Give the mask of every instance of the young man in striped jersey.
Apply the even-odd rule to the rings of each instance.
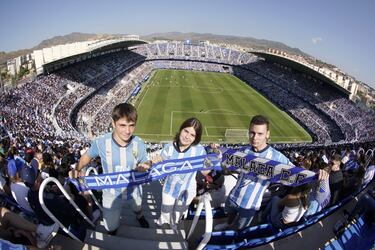
[[[228,219],[226,223],[216,225],[214,230],[223,230],[229,227],[231,227],[239,230],[249,226],[255,214],[260,208],[264,194],[271,182],[267,179],[258,178],[257,176],[247,175],[242,172],[238,175],[237,183],[230,193],[226,201],[226,209],[228,213]],[[243,152],[247,154],[252,154],[259,157],[279,162],[285,164],[292,165],[288,158],[280,152],[273,148],[267,143],[270,136],[269,122],[267,118],[258,114],[251,119],[249,127],[249,135],[250,145],[244,148]],[[318,181],[327,181],[329,176],[326,171],[320,170]],[[320,200],[327,199],[330,193],[328,188],[323,194],[320,194]]]
[[[236,184],[230,193],[226,201],[225,207],[228,213],[228,220],[226,223],[220,224],[215,227],[215,230],[223,230],[229,227],[235,228],[239,230],[249,226],[256,212],[260,207],[264,193],[270,184],[270,181],[266,179],[261,179],[256,176],[247,176],[242,173],[240,173]],[[253,154],[256,156],[273,160],[286,164],[291,164],[288,158],[272,147],[267,143],[270,136],[269,122],[267,118],[258,114],[251,119],[249,127],[249,135],[250,145],[243,150],[244,153],[249,154]]]
[[[87,152],[80,159],[77,169],[79,171],[90,162],[90,160],[98,156],[101,158],[103,173],[104,174],[134,170],[143,171],[148,169],[150,165],[146,152],[146,147],[142,139],[133,135],[136,126],[137,118],[137,113],[135,108],[131,104],[123,103],[116,106],[112,112],[112,121],[113,131],[95,139]],[[113,188],[103,190],[103,218],[106,230],[114,234],[119,226],[121,210],[124,206],[132,209],[136,215],[137,219],[142,227],[149,227],[148,223],[142,214],[141,206],[142,200],[142,185],[125,188]]]

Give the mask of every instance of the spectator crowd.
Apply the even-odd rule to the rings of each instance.
[[[373,179],[375,168],[374,160],[375,120],[375,112],[355,106],[352,102],[332,88],[304,75],[274,64],[263,61],[251,54],[212,45],[194,45],[177,42],[140,45],[128,50],[88,60],[53,73],[39,77],[0,94],[0,150],[1,184],[0,189],[2,204],[27,219],[37,223],[27,228],[28,232],[55,230],[53,222],[44,212],[37,197],[41,181],[47,176],[56,177],[63,185],[69,173],[90,145],[86,135],[97,136],[110,129],[110,110],[119,103],[127,101],[132,95],[134,89],[142,84],[154,69],[184,69],[232,73],[259,91],[287,112],[314,135],[315,142],[310,145],[276,145],[295,164],[311,171],[325,170],[329,175],[330,200],[322,206],[316,203],[315,186],[299,192],[307,197],[304,201],[304,215],[309,216],[337,203],[345,197],[354,194]],[[79,232],[82,222],[75,209],[71,208],[60,192],[52,184],[45,194],[47,206],[59,219]],[[233,186],[229,177],[219,178],[226,173],[215,174],[209,178],[201,175],[197,176],[198,194],[213,191],[221,194],[215,197],[225,197]],[[84,212],[94,220],[97,216],[97,209],[89,199],[68,186],[69,191]],[[5,239],[27,245],[36,245],[35,240],[16,230],[11,234],[6,235]],[[159,144],[147,144],[150,157],[163,147]],[[270,186],[268,194],[263,201],[262,207],[275,196],[274,187]],[[294,192],[287,188],[281,188],[276,195],[285,196]],[[100,161],[94,159],[91,164],[100,171]],[[214,200],[216,207],[222,207],[224,200]],[[46,229],[34,225],[53,225]],[[40,240],[47,240],[42,231]],[[228,145],[235,148],[241,145]]]

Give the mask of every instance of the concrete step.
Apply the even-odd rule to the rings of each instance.
[[[90,230],[87,230],[87,234],[85,239],[85,243],[101,248],[117,250],[121,250],[126,249],[130,250],[135,249],[133,250],[146,249],[150,250],[157,249],[188,249],[188,245],[186,241],[159,241],[155,240],[135,239],[127,238],[118,236],[114,236],[108,235],[104,233]]]
[[[65,236],[58,234],[52,239],[49,245],[55,247],[52,249],[59,249],[80,250],[99,250],[110,249],[108,248],[104,248],[95,246],[85,243],[80,242]]]
[[[175,231],[171,229],[149,228],[145,228],[137,227],[126,225],[121,225],[117,230],[116,236],[134,239],[152,240],[157,241],[183,241],[185,238],[185,231],[181,229]],[[95,230],[103,233],[107,233],[103,225],[98,225]]]
[[[159,207],[162,202],[162,188],[161,184],[157,181],[149,183],[143,185],[143,194],[142,207],[146,207],[148,204]]]
[[[147,207],[143,207],[142,205],[142,211],[144,216],[148,218],[155,218],[157,219],[160,215],[160,208],[156,207],[152,205],[151,205]],[[124,208],[121,212],[121,216],[125,218],[128,217],[134,217],[135,215],[135,214],[132,210]]]
[[[188,244],[190,249],[196,249],[198,240],[200,240],[202,236],[203,236],[205,232],[205,229],[206,221],[201,219],[198,221],[194,231],[188,240]],[[179,223],[183,225],[183,228],[186,233],[186,235],[189,233],[193,220],[183,220],[183,223]],[[227,218],[222,218],[218,219],[215,219],[213,222],[213,227],[219,224],[223,223],[227,221]]]
[[[140,227],[140,225],[136,218],[136,215],[131,211],[127,211],[123,213],[126,215],[121,215],[120,220],[120,225],[123,225],[135,227]],[[159,216],[155,216],[151,215],[146,212],[144,212],[144,215],[150,226],[150,228],[157,228],[156,222]],[[104,225],[102,220],[98,222],[97,225],[101,225],[104,226]]]
[[[123,237],[136,239],[140,239],[160,241],[184,241],[185,237],[185,231],[180,229],[176,231],[171,229],[149,228],[131,227],[127,227],[123,226],[125,227],[120,227],[117,233],[117,235]]]

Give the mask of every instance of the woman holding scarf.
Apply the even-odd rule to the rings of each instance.
[[[157,222],[158,225],[164,227],[170,225],[171,228],[176,229],[182,214],[186,210],[193,199],[196,195],[196,172],[190,173],[169,175],[164,182],[162,193],[162,198],[161,215]],[[189,118],[182,123],[179,130],[174,139],[173,142],[167,143],[163,148],[160,156],[155,157],[152,162],[158,162],[162,160],[179,159],[204,155],[207,154],[203,146],[199,144],[201,139],[202,131],[202,123],[196,118]]]

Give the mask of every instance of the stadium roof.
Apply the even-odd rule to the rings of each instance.
[[[98,54],[109,51],[114,50],[127,48],[133,46],[147,43],[146,41],[138,39],[117,39],[115,40],[108,40],[99,42],[93,46],[86,52],[66,57],[56,60],[43,64],[43,69],[44,73],[49,73],[62,66],[76,62],[82,61],[88,59],[92,57],[92,55]]]
[[[349,97],[350,93],[351,92],[347,90],[339,85],[334,81],[325,75],[313,69],[308,66],[301,63],[290,58],[288,58],[275,54],[266,52],[262,52],[260,51],[254,52],[252,51],[251,53],[263,58],[268,61],[284,65],[297,71],[311,76],[333,87],[342,93],[346,96]]]
[[[138,40],[114,40],[116,41],[110,40],[110,41],[98,44],[98,46],[94,46],[90,51],[92,53],[111,50],[113,49],[124,48],[130,47],[136,45],[148,43],[146,41],[137,39]]]

